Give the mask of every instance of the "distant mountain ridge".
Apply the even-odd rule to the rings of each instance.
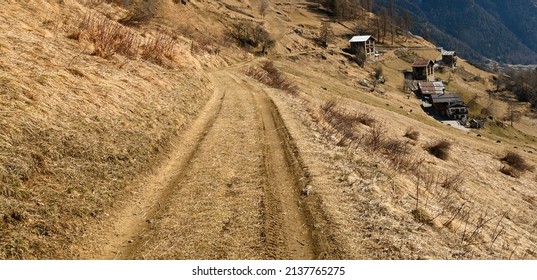
[[[537,64],[537,0],[513,0],[509,1],[501,0],[394,0],[399,10],[407,10],[413,17],[414,21],[413,32],[426,38],[447,49],[456,50],[464,57],[477,62],[486,62],[488,58],[503,63],[518,64]],[[378,8],[382,7],[387,4],[389,0],[380,0],[376,3]]]

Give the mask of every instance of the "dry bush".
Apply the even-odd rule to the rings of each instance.
[[[229,30],[228,35],[235,40],[238,45],[251,51],[252,50],[260,48],[259,52],[264,54],[270,48],[274,46],[275,42],[270,36],[270,35],[265,29],[263,25],[247,21],[242,21],[232,25],[232,28]]]
[[[386,131],[382,125],[379,124],[372,127],[367,135],[365,143],[369,149],[373,151],[377,151],[384,147],[385,147],[386,137]]]
[[[463,172],[455,172],[457,173],[450,174],[446,174],[443,180],[439,183],[440,187],[447,189],[454,190],[459,190],[459,187],[463,185],[465,181],[464,174]]]
[[[443,160],[447,160],[449,157],[449,151],[452,145],[449,141],[445,140],[438,140],[438,141],[429,145],[426,149],[430,154],[438,158]]]
[[[362,113],[352,113],[345,110],[334,101],[333,101],[328,101],[321,105],[320,110],[321,119],[328,124],[333,134],[338,138],[338,145],[342,145],[357,146],[367,139],[372,143],[374,143],[373,137],[374,138],[379,135],[378,130],[371,129],[371,135],[367,136],[362,134],[356,129],[357,125],[362,124],[373,127],[377,120],[366,114]],[[381,125],[376,128],[381,128]]]
[[[127,28],[103,16],[99,16],[95,14],[89,13],[84,16],[80,26],[81,31],[80,36],[81,39],[85,39],[94,43],[95,51],[96,55],[106,58],[111,56],[116,53],[131,57],[136,55],[141,44],[137,35]]]
[[[407,129],[404,135],[404,137],[406,137],[413,140],[418,140],[420,135],[420,132],[411,128]]]
[[[415,220],[420,223],[430,225],[432,224],[433,218],[425,209],[421,208],[416,208],[411,211],[411,213]]]
[[[158,33],[153,37],[149,38],[144,41],[141,37],[130,29],[105,17],[90,13],[87,13],[84,17],[80,25],[80,32],[78,38],[93,42],[95,49],[95,55],[106,58],[110,57],[116,53],[130,57],[134,57],[140,54],[145,59],[159,63],[163,63],[166,58],[172,59],[174,51],[175,42],[171,37],[162,33]]]
[[[363,136],[354,129],[354,126],[357,122],[353,114],[348,113],[340,108],[335,101],[331,100],[332,101],[328,101],[321,105],[319,113],[322,121],[328,125],[330,132],[334,136],[339,139],[337,145],[344,146],[342,145],[355,146],[362,142]]]
[[[515,178],[519,178],[522,176],[523,172],[521,172],[509,166],[503,166],[500,168],[500,172],[504,174]]]
[[[219,54],[221,50],[221,46],[219,44],[215,43],[213,39],[206,37],[200,37],[199,39],[195,40],[192,41],[191,46],[191,53],[195,54],[206,53],[214,55],[218,55]]]
[[[172,59],[173,57],[175,41],[169,36],[162,33],[158,33],[154,38],[151,38],[143,45],[141,54],[144,59],[151,60],[161,63],[163,62],[165,58]]]
[[[410,170],[415,167],[418,162],[415,158],[410,156],[410,148],[408,142],[395,139],[388,139],[384,141],[382,148],[383,153],[390,161],[393,168],[397,170]]]
[[[246,74],[251,77],[257,80],[270,87],[282,90],[287,92],[291,94],[298,94],[298,87],[287,77],[281,72],[277,69],[271,61],[267,61],[260,67],[251,67],[246,70]]]
[[[504,162],[509,166],[502,166],[500,171],[505,174],[517,178],[527,171],[531,172],[535,170],[535,167],[530,165],[526,162],[524,158],[517,153],[512,151],[508,151],[505,156],[500,159]]]
[[[378,124],[374,118],[364,113],[354,113],[346,111],[334,101],[327,101],[321,105],[318,111],[313,115],[324,131],[326,136],[334,140],[338,146],[346,146],[352,148],[362,147],[371,152],[378,152],[388,159],[392,167],[397,170],[412,170],[420,161],[414,157],[410,156],[410,148],[408,142],[395,139],[390,139],[385,128],[382,124]],[[361,124],[369,126],[366,132],[360,129]]]

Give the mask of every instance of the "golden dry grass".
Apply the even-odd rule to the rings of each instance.
[[[2,220],[0,230],[0,259],[43,258],[75,258],[76,245],[71,242],[78,236],[89,234],[84,225],[100,218],[118,197],[134,175],[144,172],[162,151],[166,150],[170,138],[193,118],[208,97],[206,93],[207,80],[186,66],[192,58],[187,52],[181,54],[182,62],[171,69],[115,54],[105,59],[93,56],[84,44],[67,38],[72,30],[78,29],[77,17],[88,10],[74,1],[65,1],[63,5],[55,1],[7,1],[2,8],[0,25],[3,31],[0,37],[2,48],[0,103],[0,215]]]
[[[281,13],[272,13],[265,19],[267,27],[279,41],[270,56],[276,68],[288,75],[300,89],[297,96],[267,89],[278,107],[311,176],[311,195],[315,200],[315,228],[330,241],[321,257],[355,259],[537,259],[534,210],[537,205],[536,175],[531,170],[516,178],[500,173],[504,151],[517,147],[529,165],[535,166],[537,161],[534,125],[527,119],[518,126],[527,132],[497,126],[467,133],[440,124],[421,110],[419,100],[402,92],[402,70],[410,68],[410,63],[398,58],[392,50],[379,60],[360,69],[339,52],[347,43],[347,38],[339,37],[325,50],[314,46],[310,40],[318,30],[321,18],[301,6],[283,5],[272,7]],[[210,85],[201,66],[222,67],[253,58],[225,42],[226,23],[256,15],[251,1],[224,1],[242,9],[231,10],[219,2],[199,2],[185,6],[162,0],[157,8],[158,19],[132,32],[152,38],[162,30],[170,30],[176,43],[175,56],[165,67],[113,51],[105,59],[92,55],[96,46],[68,38],[80,28],[77,22],[95,2],[82,6],[75,0],[56,1],[38,0],[25,2],[6,0],[0,12],[0,70],[0,259],[76,258],[78,237],[91,234],[89,224],[98,226],[132,179],[143,175],[160,155],[165,155],[170,139],[192,120],[207,99]],[[406,152],[418,164],[412,169],[397,169],[386,151],[362,145],[341,145],[342,130],[333,124],[364,113],[381,125],[386,146],[397,151],[404,140]],[[450,89],[460,91],[466,100],[475,97],[476,108],[487,107],[488,74],[461,61],[460,65],[470,74],[481,77],[483,82],[464,81],[462,73],[454,73]],[[387,82],[374,92],[356,85],[358,80],[368,79],[376,64],[383,64]],[[426,152],[427,144],[443,138],[452,143],[449,160],[440,160]],[[432,58],[435,54],[433,45],[413,36],[404,46],[428,48],[415,51],[417,55]],[[113,5],[99,4],[95,9],[115,21],[127,13]],[[330,122],[316,111],[329,100],[337,100],[338,107]],[[358,123],[343,127],[348,135],[366,135],[375,129]],[[410,130],[419,132],[419,138],[407,143],[404,134]],[[505,103],[497,100],[500,113],[505,113]],[[336,33],[342,36],[347,30],[339,25]],[[229,218],[240,229],[240,218]],[[292,29],[302,28],[304,36],[299,36]],[[214,30],[216,41],[205,35]],[[184,253],[175,247],[174,257]],[[174,209],[181,216],[188,210]],[[444,73],[439,78],[447,79],[450,73]],[[189,223],[185,230],[196,231]],[[188,25],[199,23],[192,31]],[[210,216],[216,221],[226,217]],[[224,181],[240,174],[230,174]],[[223,248],[218,257],[226,256]],[[186,16],[177,19],[179,11]],[[215,211],[208,202],[206,208]]]
[[[398,259],[481,259],[536,258],[534,231],[537,224],[531,217],[531,210],[535,205],[535,173],[530,173],[515,179],[501,173],[498,159],[506,147],[523,146],[525,151],[535,151],[535,141],[525,134],[508,132],[499,136],[498,132],[476,131],[466,133],[439,124],[421,110],[419,101],[412,95],[409,100],[401,90],[402,70],[410,68],[410,63],[400,60],[390,51],[381,59],[386,77],[385,94],[371,93],[356,84],[356,80],[367,78],[375,63],[361,69],[335,56],[328,55],[326,60],[313,56],[298,56],[293,59],[274,61],[278,67],[293,76],[302,93],[298,97],[276,94],[272,95],[295,139],[313,177],[312,189],[322,202],[319,211],[328,217],[328,222],[320,225],[334,240],[334,250],[326,253],[333,258]],[[419,139],[411,143],[411,154],[424,160],[414,172],[395,172],[388,159],[380,153],[374,153],[356,146],[338,146],[342,134],[334,130],[326,130],[314,115],[308,114],[304,107],[319,107],[327,100],[335,100],[349,112],[357,114],[364,112],[387,127],[386,137],[396,139],[402,137],[408,129],[419,132]],[[453,87],[479,95],[477,101],[486,107],[485,90],[490,82],[466,82],[455,72]],[[446,139],[453,143],[448,161],[437,159],[426,151],[427,144],[439,139]],[[490,74],[462,62],[466,71],[485,80]],[[416,54],[431,58],[437,54],[435,50],[416,50]],[[414,38],[409,45],[429,45]],[[525,153],[533,164],[536,159],[534,154]],[[342,40],[337,42],[342,48],[346,42]],[[354,128],[358,132],[364,128]],[[445,74],[439,76],[447,79]]]

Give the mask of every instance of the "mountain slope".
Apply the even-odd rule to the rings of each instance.
[[[346,51],[349,33],[362,22],[329,22],[334,35],[326,47],[317,43],[321,25],[329,16],[300,0],[273,0],[264,18],[258,11],[259,1],[237,0],[210,1],[193,0],[184,5],[171,0],[151,0],[154,18],[122,28],[117,23],[132,11],[97,0],[38,0],[26,1],[6,0],[0,14],[0,55],[0,257],[4,259],[108,258],[173,259],[283,259],[287,258],[344,259],[537,259],[535,213],[537,196],[535,172],[511,173],[502,159],[507,151],[516,151],[529,166],[537,165],[536,123],[525,116],[512,127],[503,122],[513,109],[524,113],[525,104],[512,104],[507,94],[500,99],[491,93],[493,74],[477,69],[460,57],[457,69],[446,69],[434,75],[448,83],[448,92],[459,92],[473,114],[496,118],[481,130],[462,131],[437,121],[422,105],[421,100],[405,90],[403,72],[411,68],[414,58],[436,59],[440,54],[435,45],[416,36],[397,36],[394,45],[378,45],[381,54],[360,67]],[[97,33],[88,32],[87,14],[93,15],[121,34],[133,36],[136,48],[104,50]],[[264,27],[275,42],[266,55],[229,37],[229,29],[246,26]],[[173,54],[164,57],[143,55],[150,43],[167,36],[173,38]],[[446,140],[450,142],[448,158],[440,159],[429,152],[431,144]],[[380,68],[383,72],[384,84],[373,79]]]
[[[536,30],[537,20],[533,15],[537,12],[537,8],[531,0],[505,1],[481,0],[456,0],[452,1],[444,0],[437,1],[427,0],[419,1],[397,0],[396,2],[400,9],[405,9],[413,15],[416,23],[413,30],[417,33],[425,36],[446,49],[456,49],[465,57],[482,62],[486,58],[506,63],[529,64],[537,62],[537,34]],[[384,5],[389,1],[379,1],[378,5]]]

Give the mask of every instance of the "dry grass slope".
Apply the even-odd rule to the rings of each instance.
[[[91,227],[102,227],[103,219],[140,176],[144,177],[166,152],[173,138],[194,119],[213,89],[203,68],[246,67],[246,73],[262,83],[279,110],[308,172],[309,198],[317,201],[311,212],[316,232],[327,242],[318,258],[379,259],[537,259],[535,209],[537,205],[534,166],[537,161],[534,122],[526,116],[512,128],[500,122],[479,131],[462,132],[438,123],[422,110],[420,101],[404,92],[401,72],[408,69],[415,58],[435,59],[439,54],[435,46],[417,37],[396,38],[396,45],[380,45],[387,53],[362,68],[351,62],[340,50],[347,47],[350,22],[333,24],[335,40],[323,49],[315,44],[321,21],[326,19],[294,1],[272,7],[263,20],[253,8],[255,1],[195,1],[185,6],[171,0],[155,1],[157,16],[142,24],[131,24],[128,11],[100,0],[78,1],[37,0],[28,2],[5,0],[0,15],[0,133],[0,259],[77,258],[79,237],[92,235]],[[459,92],[472,106],[472,112],[493,112],[500,120],[508,114],[508,104],[487,94],[492,74],[476,69],[461,59],[458,63],[463,70],[445,70],[436,77],[449,82],[448,90]],[[226,38],[229,25],[244,20],[260,23],[275,41],[267,56],[271,62],[247,68],[260,60],[232,45]],[[371,82],[370,72],[381,65],[386,81],[372,92],[357,85],[357,80]],[[218,210],[194,181],[189,181],[194,192],[206,201],[207,210]],[[232,221],[240,232],[242,214],[223,223],[226,232]],[[218,220],[202,219],[209,228],[222,227]],[[252,120],[238,115],[225,126]],[[195,239],[196,233],[186,219],[180,219]],[[221,247],[219,258],[225,257],[229,247]],[[188,216],[187,210],[175,209],[176,214]],[[239,244],[233,235],[227,235],[228,241]],[[233,139],[226,139],[225,144],[233,148]],[[171,242],[160,231],[163,243]],[[178,224],[170,218],[170,229]],[[176,247],[177,257],[185,252]],[[198,166],[202,175],[207,166]],[[517,147],[518,153],[505,152]],[[255,108],[246,106],[254,116]],[[231,203],[232,206],[256,205]],[[238,135],[235,141],[247,141]],[[125,18],[124,26],[116,22]]]
[[[83,235],[91,235],[86,226],[101,219],[105,212],[122,194],[133,178],[150,170],[149,166],[165,150],[176,133],[188,124],[208,98],[208,80],[185,66],[175,65],[173,70],[140,60],[127,59],[137,52],[141,44],[146,48],[148,58],[157,59],[170,54],[171,44],[167,37],[155,37],[153,42],[142,44],[133,32],[102,17],[73,1],[33,1],[27,2],[7,1],[0,12],[0,28],[5,31],[0,34],[1,55],[0,96],[0,259],[35,259],[76,258],[78,248],[74,240]],[[79,30],[77,18],[85,13],[81,35],[93,41],[98,56],[92,56],[84,44],[68,39],[73,30]],[[188,53],[181,53],[182,58],[187,66],[191,58]]]

